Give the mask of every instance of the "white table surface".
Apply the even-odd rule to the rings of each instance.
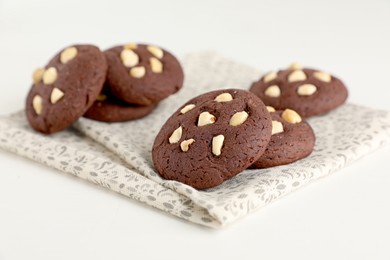
[[[82,180],[4,151],[0,151],[0,259],[204,259],[370,259],[390,259],[390,166],[389,162],[390,147],[386,147],[331,175],[279,200],[223,229],[213,230],[191,224]],[[180,57],[186,53],[205,50],[215,50],[232,59],[267,70],[277,69],[295,61],[332,72],[342,78],[349,87],[350,96],[348,101],[376,108],[390,110],[390,0],[346,1],[337,0],[319,1],[302,0],[286,1],[210,1],[144,1],[83,1],[79,0],[47,1],[0,0],[0,69],[1,81],[0,114],[4,115],[24,108],[24,101],[31,82],[31,73],[36,67],[44,65],[51,56],[64,46],[79,42],[92,43],[104,48],[131,41],[155,43],[168,48]]]

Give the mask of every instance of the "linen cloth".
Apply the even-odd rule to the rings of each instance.
[[[225,226],[285,195],[315,180],[330,174],[357,160],[370,152],[390,143],[390,112],[376,110],[353,104],[346,104],[325,115],[308,119],[316,135],[316,142],[313,153],[308,157],[292,164],[265,169],[246,170],[215,188],[200,191],[179,182],[163,180],[154,169],[151,154],[154,139],[163,124],[169,116],[189,99],[199,94],[216,89],[231,88],[239,88],[248,89],[251,83],[260,77],[261,71],[225,58],[213,52],[188,54],[182,61],[185,73],[185,83],[183,89],[178,93],[161,102],[153,113],[142,119],[123,123],[104,123],[81,118],[71,127],[64,131],[48,136],[35,132],[29,127],[23,111],[0,118],[0,148],[87,180],[186,220],[209,227]]]

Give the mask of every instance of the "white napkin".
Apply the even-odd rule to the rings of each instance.
[[[46,136],[35,132],[29,127],[23,112],[0,118],[0,148],[4,149],[90,181],[186,220],[210,227],[224,226],[301,187],[319,178],[334,172],[374,150],[390,142],[390,112],[375,110],[351,104],[347,104],[323,116],[314,117],[309,120],[316,134],[316,144],[313,152],[309,157],[289,165],[257,170],[246,170],[219,186],[205,191],[199,191],[181,183],[162,180],[154,169],[151,158],[151,150],[154,139],[165,120],[180,106],[189,99],[197,95],[214,89],[229,88],[248,88],[252,81],[259,79],[260,71],[224,58],[214,53],[199,53],[188,55],[183,61],[186,78],[185,85],[180,92],[163,101],[151,115],[139,120],[123,123],[103,123],[81,118],[70,128],[54,135]]]

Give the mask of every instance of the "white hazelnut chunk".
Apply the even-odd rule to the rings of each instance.
[[[120,54],[120,57],[123,64],[124,65],[127,67],[132,67],[138,64],[139,62],[139,57],[135,52],[130,49],[123,49]]]
[[[276,111],[274,107],[270,106],[266,106],[267,111],[270,112],[275,112]]]
[[[240,112],[236,112],[230,119],[229,124],[232,126],[237,126],[243,124],[247,119],[249,115],[246,111],[242,111]]]
[[[264,94],[267,96],[271,97],[275,97],[275,98],[280,96],[281,95],[281,91],[279,87],[276,85],[271,85],[273,86],[269,86],[265,91]]]
[[[195,106],[194,104],[189,104],[187,105],[180,110],[181,114],[184,114],[193,109]]]
[[[78,52],[76,47],[68,47],[61,52],[60,56],[60,60],[62,64],[65,64],[69,61],[75,58]]]
[[[314,77],[321,81],[329,83],[331,80],[331,75],[329,73],[318,71],[317,71],[313,73]]]
[[[164,57],[163,56],[164,54],[162,49],[156,46],[149,45],[148,47],[147,45],[147,49],[151,54],[160,59]]]
[[[191,144],[195,142],[195,140],[191,138],[191,139],[186,140],[182,141],[180,145],[181,149],[183,152],[187,152],[188,151]]]
[[[152,57],[149,59],[150,63],[152,72],[157,73],[162,73],[163,69],[163,63],[162,65],[161,61],[154,57]]]
[[[34,110],[37,115],[40,115],[42,113],[43,107],[43,101],[41,96],[37,95],[35,95],[32,101],[32,103]]]
[[[293,124],[300,123],[302,120],[301,116],[295,111],[291,109],[285,109],[282,113],[281,117],[286,121]]]
[[[263,77],[263,81],[266,83],[273,80],[277,77],[277,72],[271,72],[267,74]]]
[[[105,101],[107,98],[108,97],[104,94],[100,93],[97,97],[96,100],[99,101]]]
[[[291,70],[296,70],[303,69],[303,67],[300,63],[296,62],[293,63],[287,68]]]
[[[123,46],[124,49],[128,49],[132,50],[137,49],[138,45],[135,43],[129,43]]]
[[[213,124],[216,120],[216,117],[208,112],[203,112],[199,115],[198,122],[197,126],[204,126],[209,124]]]
[[[222,149],[225,137],[222,135],[216,135],[218,136],[214,136],[212,140],[212,153],[217,156],[221,155],[221,149]]]
[[[214,99],[214,100],[218,102],[228,102],[233,100],[233,98],[231,94],[229,93],[223,93],[219,95]]]
[[[174,144],[172,143],[176,143],[181,139],[182,135],[182,128],[181,126],[174,130],[174,132],[172,134],[169,138],[169,143]]]
[[[297,90],[298,95],[304,96],[308,96],[312,95],[317,91],[317,87],[315,85],[311,84],[305,84],[300,86],[299,86]]]
[[[64,95],[64,91],[63,93],[60,89],[56,88],[52,88],[54,89],[52,90],[50,99],[52,104],[54,104],[60,100]]]
[[[130,71],[130,75],[135,78],[141,78],[145,75],[146,71],[144,67],[142,66],[136,66],[138,67],[133,67]]]
[[[282,123],[278,121],[272,121],[272,135],[276,134],[281,133],[284,131]]]
[[[44,84],[47,85],[53,84],[56,81],[57,77],[57,72],[56,68],[52,67],[49,68],[44,71],[42,78]]]
[[[307,78],[305,73],[301,70],[297,70],[293,71],[290,75],[289,73],[288,79],[288,82],[293,82],[306,80]]]
[[[35,84],[39,83],[42,79],[43,75],[45,71],[45,69],[43,68],[37,68],[33,73],[32,77],[33,79],[34,84]]]

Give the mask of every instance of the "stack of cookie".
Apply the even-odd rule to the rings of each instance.
[[[179,90],[183,84],[184,76],[182,68],[179,62],[171,53],[157,46],[140,44],[128,44],[114,47],[102,52],[94,45],[74,45],[64,49],[54,56],[45,67],[36,69],[33,75],[34,83],[27,97],[26,104],[26,112],[27,118],[32,128],[40,132],[48,134],[60,131],[68,127],[82,116],[92,119],[107,122],[118,122],[136,119],[147,115],[157,106],[158,102]]]
[[[102,93],[97,99],[90,109],[84,115],[85,117],[96,120],[110,122],[128,121],[142,117],[150,113],[157,105],[162,100],[172,94],[177,92],[183,85],[184,76],[182,68],[177,59],[170,53],[157,46],[140,44],[127,44],[110,48],[104,52],[108,65],[107,78]]]
[[[205,189],[214,187],[248,168],[264,168],[287,164],[306,157],[312,153],[315,142],[315,134],[308,123],[302,116],[307,117],[325,113],[344,103],[348,95],[347,89],[341,81],[327,73],[310,69],[304,69],[295,63],[291,68],[277,72],[268,73],[250,87],[250,91],[235,89],[218,90],[203,94],[190,100],[183,105],[168,119],[155,139],[152,154],[155,167],[162,177],[166,179],[179,181],[198,189]]]
[[[267,73],[250,87],[250,91],[257,95],[267,106],[272,117],[273,131],[270,143],[267,150],[251,168],[262,168],[276,166],[294,162],[307,156],[312,152],[315,141],[315,136],[313,131],[310,126],[301,116],[306,118],[323,114],[328,112],[336,108],[344,103],[348,96],[348,92],[343,82],[329,73],[309,68],[303,68],[303,66],[297,63],[293,63],[286,69]]]

